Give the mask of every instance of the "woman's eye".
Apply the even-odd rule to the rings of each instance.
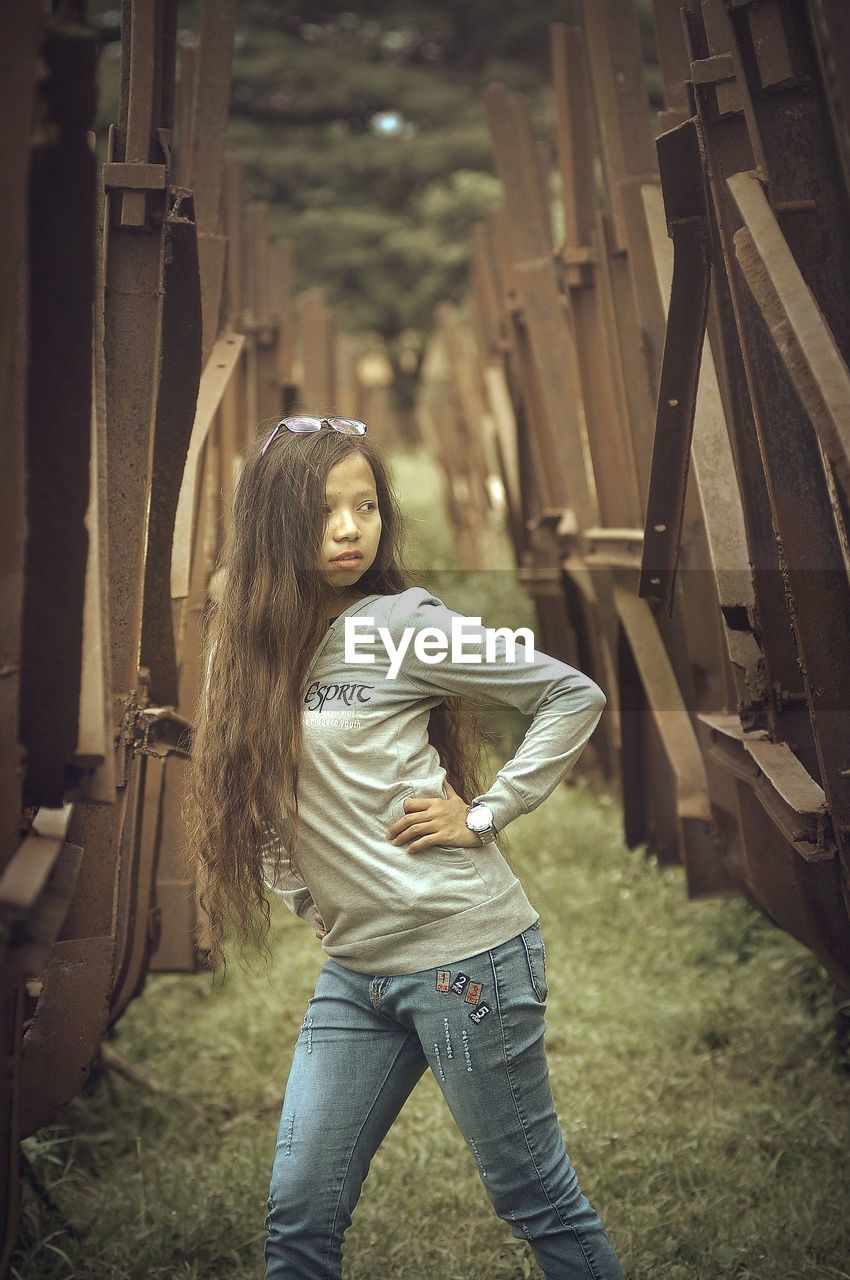
[[[370,511],[377,509],[377,503],[370,500],[361,505],[364,507],[368,507]],[[323,508],[323,514],[327,515],[331,513],[331,509],[327,506]]]

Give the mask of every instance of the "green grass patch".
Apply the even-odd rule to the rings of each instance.
[[[514,864],[541,916],[550,988],[546,1037],[553,1090],[567,1145],[586,1192],[603,1216],[631,1280],[744,1277],[762,1280],[833,1280],[850,1275],[850,1196],[848,1128],[850,1081],[837,1052],[832,1024],[831,983],[810,954],[737,899],[688,902],[681,872],[623,848],[619,808],[580,784],[558,788],[544,805],[512,826]],[[274,964],[269,976],[232,967],[225,988],[214,993],[206,976],[153,975],[118,1024],[109,1044],[164,1090],[155,1093],[110,1070],[100,1070],[56,1122],[25,1142],[26,1157],[49,1196],[49,1203],[24,1181],[22,1229],[12,1274],[18,1280],[248,1279],[262,1274],[263,1217],[278,1117],[292,1049],[324,954],[311,929],[274,901]],[[430,1072],[418,1083],[373,1163],[344,1246],[346,1280],[507,1280],[540,1274],[530,1250],[493,1212],[470,1155]]]

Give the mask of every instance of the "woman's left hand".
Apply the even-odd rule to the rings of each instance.
[[[446,779],[445,786],[449,794],[447,798],[440,796],[409,796],[404,800],[405,816],[391,825],[387,833],[390,842],[399,845],[407,845],[409,852],[420,852],[437,845],[441,846],[473,848],[482,846],[478,836],[467,827],[465,820],[468,805]]]

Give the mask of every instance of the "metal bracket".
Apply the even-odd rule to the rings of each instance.
[[[136,721],[136,734],[133,744],[134,754],[146,755],[161,759],[174,755],[184,759],[190,758],[191,722],[171,707],[146,707],[139,714]]]
[[[734,80],[736,76],[732,54],[727,52],[696,60],[692,64],[692,81],[696,84],[716,84]]]
[[[702,59],[698,59],[692,62],[691,80],[694,85],[713,88],[717,111],[719,116],[735,114],[744,110],[745,104],[736,72],[732,53],[724,52]]]
[[[105,162],[102,168],[104,186],[108,189],[131,191],[161,190],[165,188],[167,173],[165,165],[140,162],[133,163],[123,162]]]

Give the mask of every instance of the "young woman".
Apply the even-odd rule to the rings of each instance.
[[[376,1150],[425,1068],[430,1067],[474,1158],[493,1205],[517,1238],[527,1239],[550,1280],[621,1280],[622,1271],[599,1217],[583,1194],[566,1151],[552,1097],[544,1044],[547,973],[539,917],[495,840],[514,818],[537,807],[570,771],[601,716],[606,697],[595,683],[576,669],[532,648],[531,659],[419,586],[411,586],[399,562],[402,521],[380,452],[355,419],[286,418],[241,468],[219,590],[206,627],[207,679],[196,717],[185,805],[190,860],[198,881],[210,966],[223,969],[224,922],[232,922],[240,945],[254,938],[268,950],[269,888],[281,893],[291,910],[313,925],[327,955],[299,1033],[283,1101],[267,1206],[266,1280],[324,1280],[341,1276],[343,1238]],[[534,717],[518,750],[484,791],[481,774],[481,724],[466,694],[483,695]],[[453,625],[464,630],[459,648],[453,647]]]

